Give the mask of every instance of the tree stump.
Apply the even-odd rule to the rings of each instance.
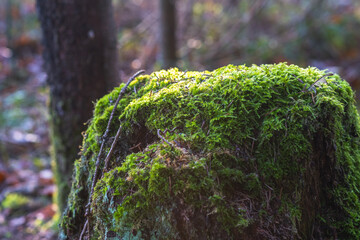
[[[102,239],[359,239],[360,233],[360,143],[359,115],[355,106],[354,95],[348,83],[335,74],[331,74],[311,67],[304,69],[297,66],[281,63],[273,65],[234,66],[230,65],[210,72],[182,72],[175,68],[138,77],[130,84],[115,110],[107,138],[102,137],[122,86],[97,101],[93,117],[84,136],[81,158],[76,161],[71,193],[61,224],[61,238],[78,239],[87,219],[88,223],[83,239]],[[91,191],[97,158],[102,142],[104,147],[100,157],[99,170],[103,170],[107,153],[113,151],[107,167],[97,181],[91,198],[88,216],[84,216]],[[120,125],[121,130],[117,143],[111,147]]]

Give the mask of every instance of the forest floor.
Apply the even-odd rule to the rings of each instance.
[[[51,240],[57,238],[57,222],[56,205],[52,203],[55,187],[51,168],[47,114],[47,106],[48,97],[45,81],[46,76],[41,67],[42,63],[41,56],[37,55],[22,62],[11,63],[5,54],[1,55],[2,51],[7,51],[4,47],[0,46],[0,98],[0,239],[38,240],[43,239]]]

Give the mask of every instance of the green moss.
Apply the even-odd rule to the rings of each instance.
[[[92,237],[114,235],[122,239],[192,239],[205,236],[210,239],[267,238],[271,237],[304,238],[332,238],[335,234],[340,238],[358,239],[360,232],[359,117],[354,104],[353,92],[347,83],[337,75],[327,76],[325,82],[314,82],[327,73],[314,68],[303,68],[283,63],[275,65],[250,66],[228,66],[209,72],[183,72],[173,69],[139,77],[129,86],[127,96],[121,100],[116,110],[110,133],[114,136],[119,125],[123,125],[123,132],[111,163],[111,170],[97,183],[92,201],[94,231]],[[106,149],[110,149],[111,139],[101,139],[113,107],[122,85],[98,101],[94,111],[94,117],[85,134],[82,157],[76,162],[73,188],[62,223],[63,235],[74,236],[79,234],[90,187],[96,159],[101,141],[106,141]],[[172,146],[157,137],[157,129]]]
[[[14,193],[8,193],[1,203],[1,208],[5,209],[7,208],[12,209],[16,209],[30,202],[30,199],[27,197],[20,194]]]

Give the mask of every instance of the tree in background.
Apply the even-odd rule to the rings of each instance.
[[[166,69],[172,67],[176,66],[177,57],[176,52],[176,9],[175,0],[159,0],[160,10],[160,52],[161,58],[160,60],[162,67]]]
[[[52,149],[55,166],[55,172],[58,189],[57,203],[60,211],[64,210],[70,188],[70,182],[73,171],[73,162],[77,158],[82,139],[81,132],[85,130],[84,123],[92,116],[93,103],[96,99],[102,96],[118,82],[118,77],[116,47],[116,33],[113,19],[112,4],[111,0],[79,0],[75,1],[55,0],[37,0],[37,7],[43,33],[45,67],[48,75],[48,83],[50,87],[50,107]]]

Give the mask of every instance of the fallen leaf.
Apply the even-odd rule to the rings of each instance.
[[[6,180],[7,176],[6,172],[4,171],[0,171],[0,184],[4,182]]]

